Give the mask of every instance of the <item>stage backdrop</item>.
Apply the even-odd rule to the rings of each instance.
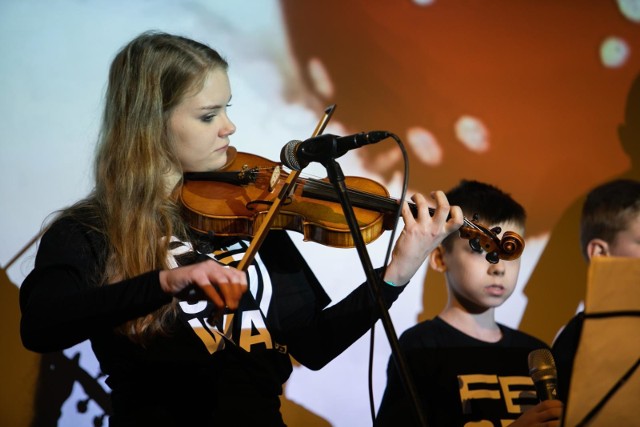
[[[640,70],[640,2],[631,0],[541,2],[537,1],[367,0],[309,2],[290,0],[185,1],[63,0],[3,0],[0,5],[0,223],[3,237],[0,249],[1,356],[0,425],[27,426],[36,411],[40,425],[77,426],[105,425],[109,409],[108,390],[87,342],[57,354],[41,356],[23,350],[19,341],[17,295],[21,282],[32,267],[37,238],[47,215],[86,195],[91,190],[92,158],[100,120],[108,67],[118,48],[144,30],[155,29],[186,35],[208,43],[229,58],[233,101],[230,113],[238,128],[231,142],[239,149],[277,160],[282,146],[291,140],[310,136],[324,107],[338,105],[327,132],[343,134],[380,129],[398,134],[410,152],[410,193],[449,188],[465,177],[490,182],[509,192],[527,208],[529,218],[522,272],[515,295],[498,310],[499,321],[535,334],[548,342],[581,304],[586,281],[577,238],[578,211],[582,197],[593,185],[618,176],[638,177],[638,133],[630,140],[620,140],[618,133],[631,83]],[[370,336],[366,336],[318,373],[297,366],[286,386],[282,404],[286,421],[293,426],[370,426],[367,372]],[[365,278],[355,250],[327,248],[292,235],[335,302]],[[419,320],[435,316],[445,300],[440,276],[423,268],[390,311],[398,335]],[[352,152],[339,160],[345,174],[367,176],[387,186],[394,197],[400,194],[402,163],[399,149],[389,140]],[[373,388],[376,407],[384,389],[389,346],[381,326],[376,327]],[[382,264],[388,239],[388,232],[368,247],[375,266]],[[315,165],[304,172],[324,177],[324,171]]]

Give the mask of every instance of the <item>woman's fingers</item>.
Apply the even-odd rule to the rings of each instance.
[[[404,204],[402,211],[404,227],[394,247],[393,258],[387,268],[384,279],[394,283],[404,284],[411,278],[424,262],[432,250],[447,236],[459,228],[462,224],[462,213],[459,207],[449,205],[446,195],[441,191],[436,191],[431,195],[437,205],[432,215],[426,198],[420,194],[414,194],[411,199],[416,203],[417,213],[415,219],[408,206]]]
[[[444,192],[440,191],[434,191],[431,195],[436,202],[436,207],[432,220],[438,224],[443,224],[443,230],[448,234],[460,228],[463,223],[463,214],[461,208],[458,206],[451,206]]]
[[[236,310],[243,295],[248,289],[246,273],[232,267],[224,266],[211,260],[170,270],[160,271],[160,282],[164,291],[173,295],[178,295],[187,287],[194,285],[219,309],[228,308],[232,310]]]
[[[242,296],[247,289],[247,282],[245,273],[230,267],[223,267],[223,274],[219,277],[214,278],[211,282],[211,286],[206,288],[212,288],[218,291],[221,296],[224,303],[224,307],[234,310],[238,308],[239,303]]]

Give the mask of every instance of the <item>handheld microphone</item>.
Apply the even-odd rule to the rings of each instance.
[[[529,373],[535,385],[538,397],[541,401],[557,399],[557,371],[554,359],[551,353],[548,349],[537,349],[529,353],[528,358]]]
[[[318,162],[322,163],[328,160],[337,158],[345,154],[350,150],[366,145],[376,143],[390,136],[390,133],[385,131],[372,131],[367,133],[361,133],[345,136],[338,136],[330,134],[325,134],[310,138],[304,141],[293,140],[289,142],[282,148],[280,157],[283,164],[293,170],[301,170],[311,162]]]

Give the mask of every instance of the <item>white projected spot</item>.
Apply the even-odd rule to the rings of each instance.
[[[640,23],[640,0],[617,0],[618,6],[622,15],[633,22]]]
[[[443,154],[440,146],[436,138],[432,133],[421,127],[412,127],[407,130],[407,136],[409,144],[415,154],[422,163],[431,166],[437,165],[441,163]]]
[[[623,66],[629,56],[629,48],[626,42],[620,38],[611,36],[605,39],[600,48],[600,55],[603,65],[608,68],[617,68]]]
[[[375,155],[367,161],[367,168],[371,171],[375,173],[384,173],[394,168],[396,164],[402,160],[402,152],[396,145],[391,148],[381,153]]]
[[[334,96],[334,87],[329,75],[323,63],[317,58],[313,58],[309,61],[308,68],[309,76],[317,93],[327,98]]]
[[[470,116],[464,116],[460,117],[455,124],[455,132],[456,136],[469,150],[480,153],[481,152],[485,152],[489,147],[489,134],[488,130],[484,124],[480,119]]]
[[[417,5],[421,6],[425,6],[433,4],[436,1],[434,0],[414,0],[414,3]]]

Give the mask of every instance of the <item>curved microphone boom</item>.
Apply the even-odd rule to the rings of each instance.
[[[338,136],[330,134],[325,134],[310,138],[304,141],[294,140],[290,141],[282,148],[280,157],[283,164],[293,170],[301,170],[311,162],[318,162],[323,163],[328,160],[337,158],[345,154],[350,150],[358,148],[365,145],[376,143],[392,135],[385,131],[372,131],[365,133],[361,133],[345,136]]]
[[[557,371],[554,359],[551,353],[548,349],[537,349],[529,353],[528,357],[529,373],[535,385],[538,397],[541,401],[557,399]]]

